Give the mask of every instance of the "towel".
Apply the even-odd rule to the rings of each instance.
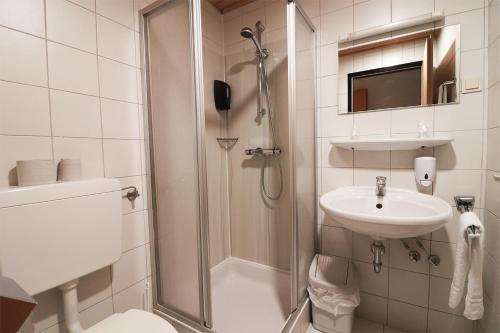
[[[461,215],[459,221],[459,232],[455,260],[455,267],[453,279],[450,290],[449,305],[452,308],[456,308],[459,304],[463,296],[466,277],[468,278],[467,293],[465,300],[465,307],[464,316],[471,320],[477,320],[482,318],[484,312],[482,280],[484,241],[484,228],[481,222],[475,213],[471,212],[466,212]],[[474,225],[480,228],[481,233],[471,234],[467,233],[467,227]]]

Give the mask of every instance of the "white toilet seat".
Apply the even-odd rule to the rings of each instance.
[[[154,314],[144,311],[135,309],[131,309],[123,313],[114,314],[84,331],[86,333],[164,333],[177,333],[177,330],[172,325],[162,318]]]

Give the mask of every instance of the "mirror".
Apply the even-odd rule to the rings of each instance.
[[[413,33],[396,35],[394,32],[391,37],[382,38],[368,42],[340,46],[338,54],[339,72],[338,93],[339,113],[349,113],[369,111],[459,103],[459,86],[460,50],[459,46],[460,26],[455,25],[425,30]]]

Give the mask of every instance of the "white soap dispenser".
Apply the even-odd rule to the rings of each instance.
[[[415,177],[417,184],[424,187],[428,187],[432,185],[435,179],[436,169],[436,157],[416,157],[415,160],[414,169]]]

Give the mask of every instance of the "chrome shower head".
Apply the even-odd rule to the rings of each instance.
[[[248,27],[245,27],[241,29],[240,34],[243,38],[250,39],[252,40],[257,50],[257,54],[261,57],[262,57],[266,58],[267,54],[262,48],[252,29]]]
[[[243,27],[240,32],[241,36],[247,39],[252,39],[254,38],[254,34],[252,29],[248,27]]]

